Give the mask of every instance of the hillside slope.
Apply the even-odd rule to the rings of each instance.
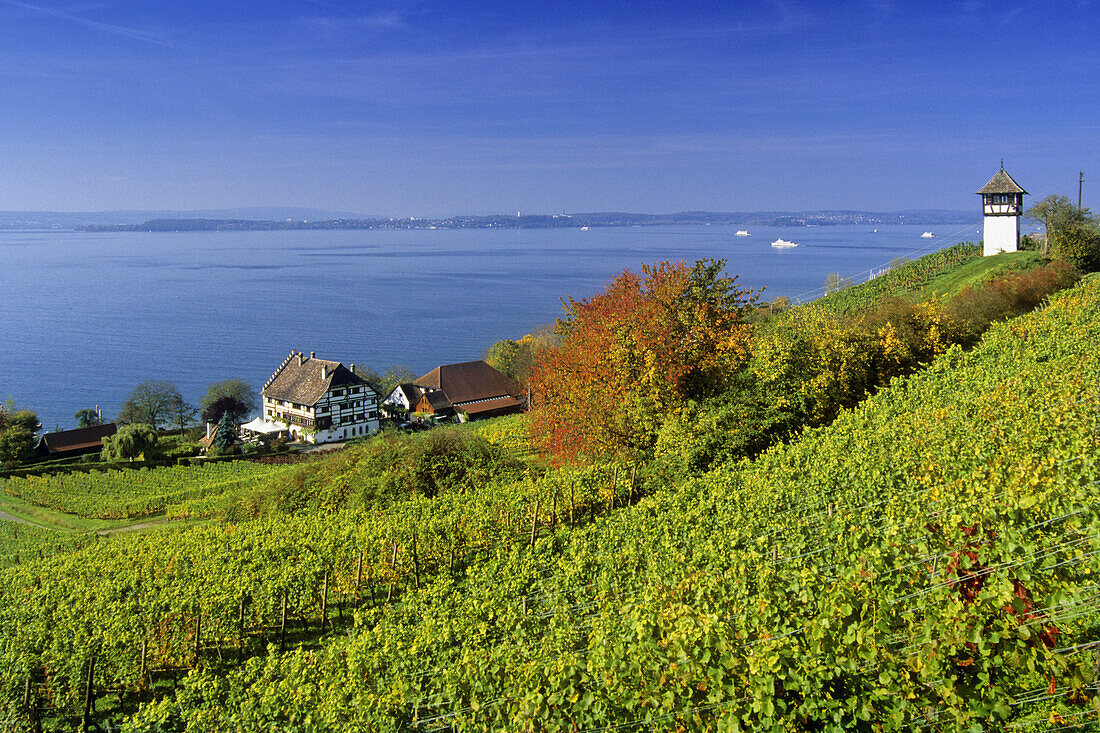
[[[1092,277],[1036,313],[996,326],[971,354],[954,349],[921,374],[894,384],[831,424],[749,462],[728,465],[642,500],[588,526],[532,534],[533,542],[505,543],[458,575],[439,568],[428,577],[398,579],[407,589],[400,603],[363,608],[354,630],[319,647],[251,659],[240,671],[206,672],[187,678],[176,697],[142,711],[132,729],[255,730],[371,729],[542,730],[975,730],[1095,718],[1092,647],[1100,638],[1096,606],[1100,535],[1096,418],[1100,407],[1100,278]]]

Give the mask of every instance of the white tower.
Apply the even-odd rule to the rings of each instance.
[[[1017,252],[1020,233],[1020,220],[1023,204],[1023,196],[1028,193],[1004,170],[1003,161],[1001,168],[977,194],[982,196],[984,220],[983,251],[984,256],[994,255],[1000,252]]]

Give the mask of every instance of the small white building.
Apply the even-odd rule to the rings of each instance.
[[[354,373],[354,364],[345,368],[341,363],[316,358],[312,351],[307,358],[301,351],[292,351],[264,386],[262,391],[263,419],[268,422],[281,422],[287,425],[291,439],[319,443],[345,440],[374,433],[379,429],[378,401],[380,396],[366,380]]]
[[[396,414],[407,414],[413,412],[422,395],[422,390],[412,383],[403,383],[396,386],[382,402],[383,409],[392,416]]]
[[[1020,235],[1020,218],[1023,211],[1023,196],[1028,193],[1003,169],[1003,162],[1001,168],[977,194],[983,197],[984,232],[983,237],[983,255],[987,256],[1005,252],[1017,252]]]

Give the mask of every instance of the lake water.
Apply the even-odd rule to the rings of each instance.
[[[382,368],[400,363],[421,374],[441,364],[477,359],[493,341],[516,338],[560,316],[562,297],[585,298],[599,291],[617,272],[662,260],[722,258],[743,287],[766,288],[764,299],[782,296],[805,300],[820,296],[826,275],[835,271],[858,282],[897,257],[914,257],[965,240],[977,241],[977,224],[965,227],[849,226],[790,228],[751,227],[751,237],[737,237],[732,226],[696,226],[577,229],[134,233],[92,233],[61,231],[3,231],[0,236],[0,393],[37,412],[46,430],[71,428],[76,410],[97,405],[112,418],[135,384],[152,378],[173,381],[189,401],[196,403],[210,383],[237,376],[259,388],[290,350],[315,351],[319,357]],[[801,244],[783,251],[769,246],[779,236]],[[936,239],[920,239],[922,229],[936,230]]]

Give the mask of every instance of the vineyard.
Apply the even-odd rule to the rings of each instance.
[[[194,466],[181,466],[151,469],[78,472],[16,478],[0,479],[0,488],[4,493],[44,507],[80,516],[104,519],[137,518],[165,512],[169,505],[224,492],[286,469],[280,466],[268,466],[256,463],[235,461]]]
[[[981,258],[981,245],[964,242],[900,265],[867,282],[826,296],[813,302],[809,307],[831,313],[842,314],[856,313],[867,309],[884,297],[919,291],[938,277],[964,263]]]
[[[750,463],[726,468],[649,498],[574,533],[543,538],[528,548],[504,548],[457,580],[446,574],[382,612],[365,615],[361,630],[323,646],[254,660],[237,672],[191,676],[173,705],[153,706],[142,714],[143,725],[187,719],[193,727],[239,727],[503,730],[902,730],[1063,729],[1096,723],[1094,653],[1100,634],[1096,605],[1100,518],[1097,514],[1097,416],[1100,412],[1100,281],[1094,279],[1041,313],[1001,327],[973,355],[954,350],[928,373],[885,391],[832,425]]]
[[[21,563],[0,573],[0,691],[15,720],[77,726],[83,710],[131,730],[799,730],[1038,730],[1096,725],[1095,650],[1100,641],[1098,416],[1100,409],[1100,279],[1093,277],[1040,311],[994,327],[972,353],[954,347],[923,373],[894,383],[834,422],[761,454],[673,484],[655,471],[608,463],[579,469],[522,470],[508,463],[499,481],[477,474],[448,491],[371,493],[382,501],[116,539]],[[366,444],[295,476],[314,493],[346,497],[378,456],[405,456]],[[483,428],[490,442],[513,442],[522,427],[500,422]],[[406,482],[417,463],[405,457],[396,476]]]
[[[531,458],[533,455],[527,416],[523,414],[518,414],[472,423],[471,427],[492,444],[500,446],[510,451],[515,455],[522,458]]]
[[[96,541],[94,536],[83,534],[72,534],[43,528],[30,524],[11,521],[0,521],[0,568],[41,559],[59,553],[71,551]]]

